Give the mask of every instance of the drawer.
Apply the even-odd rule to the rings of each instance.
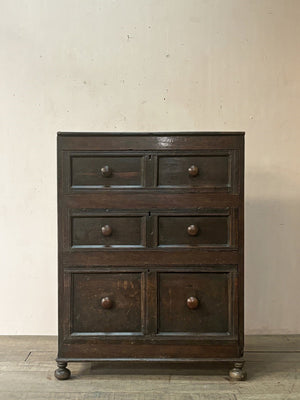
[[[159,294],[158,311],[159,318],[158,325],[158,334],[179,335],[232,335],[236,321],[234,308],[237,294],[235,289],[237,280],[234,272],[219,272],[215,273],[205,272],[191,272],[186,273],[168,272],[158,274],[158,296]]]
[[[143,155],[134,155],[116,154],[104,155],[89,153],[79,154],[72,154],[70,158],[71,163],[70,174],[70,185],[72,189],[83,189],[116,188],[127,188],[142,187],[144,184],[144,163],[145,159]]]
[[[158,156],[157,167],[157,183],[158,187],[193,188],[201,189],[205,191],[232,191],[232,170],[231,166],[232,152],[222,153],[186,155],[162,155]]]
[[[71,215],[71,246],[73,249],[80,248],[91,248],[146,247],[146,215],[144,214],[139,215],[127,213],[126,214],[102,213],[93,212],[91,213],[79,212],[81,213]]]
[[[71,313],[72,317],[71,330],[71,334],[103,334],[126,333],[141,334],[144,322],[142,313],[144,309],[143,302],[143,273],[105,273],[72,273]]]
[[[232,215],[231,210],[226,210],[211,213],[207,212],[195,214],[180,214],[180,213],[165,215],[156,215],[156,228],[157,226],[156,241],[156,245],[162,247],[168,246],[183,247],[226,247],[235,248],[237,241],[237,231],[236,227],[237,219]]]

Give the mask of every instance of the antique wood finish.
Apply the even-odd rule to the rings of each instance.
[[[178,187],[182,188],[189,187],[202,188],[208,191],[214,191],[221,190],[228,191],[231,187],[231,175],[232,173],[230,160],[231,156],[230,153],[222,153],[218,154],[210,152],[208,153],[204,153],[200,156],[196,154],[177,155],[177,154],[164,155],[158,156],[157,166],[158,170],[157,183],[158,187]]]
[[[230,380],[245,380],[243,368],[243,344],[244,271],[243,266],[244,184],[244,136],[242,132],[222,133],[181,132],[172,133],[58,133],[58,264],[59,286],[59,323],[58,368],[55,373],[57,379],[68,379],[71,372],[66,368],[69,361],[186,362],[231,362]]]
[[[235,280],[229,272],[215,273],[200,272],[194,273],[187,273],[168,272],[159,274],[159,333],[167,334],[171,335],[176,334],[187,335],[234,336],[234,330],[235,316],[233,311],[236,297],[236,293],[232,293],[235,286]]]
[[[81,273],[73,274],[73,278],[72,291],[71,295],[73,299],[71,313],[71,334],[95,334],[100,335],[105,333],[110,334],[128,332],[134,334],[138,333],[142,334],[143,326],[142,322],[144,318],[142,311],[144,312],[142,292],[143,292],[141,273]]]
[[[145,217],[136,215],[128,216],[122,215],[94,213],[93,214],[84,212],[72,217],[71,224],[72,228],[71,237],[71,244],[72,248],[101,248],[109,246],[116,247],[132,247],[145,246],[146,228]]]
[[[70,156],[71,178],[70,182],[73,189],[87,189],[108,187],[112,188],[113,187],[142,187],[144,182],[144,176],[143,172],[144,168],[144,158],[141,154],[139,155],[125,156],[120,154],[116,154],[108,156],[98,154],[94,152],[89,153],[81,152]]]
[[[204,212],[195,214],[189,213],[183,214],[179,213],[174,215],[158,215],[157,223],[158,239],[157,246],[173,246],[177,247],[182,246],[213,247],[232,247],[234,243],[231,242],[235,240],[235,234],[231,235],[234,225],[231,223],[229,215],[225,213],[215,214],[207,214]]]

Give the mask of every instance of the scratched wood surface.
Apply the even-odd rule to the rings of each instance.
[[[150,368],[145,365],[133,368],[123,364],[108,366],[103,364],[85,363],[69,363],[73,378],[68,381],[57,381],[52,374],[57,365],[54,360],[56,356],[57,338],[46,336],[0,336],[0,400],[53,400],[89,400],[93,399],[110,400],[284,400],[300,400],[300,335],[288,336],[246,336],[246,368],[248,375],[248,381],[232,383],[227,380],[227,369],[213,370],[191,367],[179,368],[171,365],[169,369],[162,369],[154,366]]]

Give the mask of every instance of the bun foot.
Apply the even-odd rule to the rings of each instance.
[[[229,372],[229,376],[231,381],[242,381],[246,379],[246,373],[243,369],[244,362],[236,362],[235,361],[234,366]]]
[[[70,378],[71,374],[70,370],[66,368],[67,364],[66,362],[57,362],[57,364],[58,368],[55,370],[54,375],[58,380],[66,380]]]

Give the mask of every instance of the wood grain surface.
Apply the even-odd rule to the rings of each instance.
[[[247,363],[248,381],[232,383],[228,381],[228,370],[222,366],[218,372],[195,365],[183,368],[173,365],[163,368],[153,365],[149,370],[149,365],[141,365],[130,368],[126,364],[71,363],[72,377],[67,381],[57,381],[53,376],[57,346],[57,337],[41,336],[0,336],[0,400],[92,400],[96,399],[107,400],[300,400],[300,334],[291,336],[246,336],[246,349],[245,358]]]

